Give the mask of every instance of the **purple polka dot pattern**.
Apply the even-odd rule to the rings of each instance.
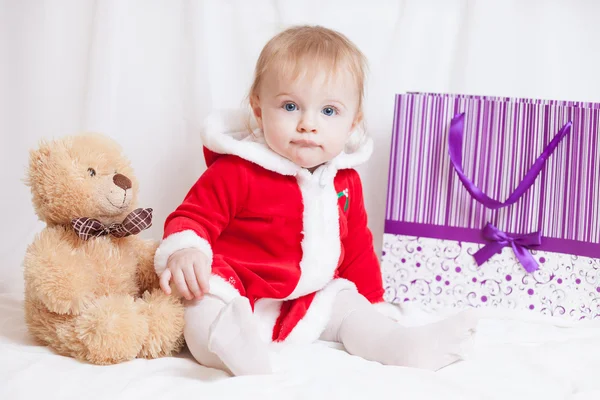
[[[522,310],[573,320],[590,319],[600,315],[600,302],[591,301],[600,297],[600,260],[586,257],[532,250],[532,254],[539,263],[539,270],[528,274],[522,267],[509,246],[479,267],[474,261],[473,254],[481,248],[481,244],[385,234],[381,264],[386,300],[390,301],[406,299],[425,311],[460,309],[471,307],[489,307]]]

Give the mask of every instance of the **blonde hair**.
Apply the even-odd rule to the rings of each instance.
[[[301,73],[314,74],[318,71],[328,71],[332,75],[345,68],[350,72],[356,83],[359,93],[359,100],[356,117],[357,121],[362,121],[363,112],[364,85],[367,68],[366,59],[362,52],[344,35],[335,31],[319,26],[297,26],[285,30],[270,39],[261,51],[255,67],[254,78],[248,97],[249,103],[258,95],[258,91],[266,73],[274,64],[278,67],[272,71],[296,79]]]

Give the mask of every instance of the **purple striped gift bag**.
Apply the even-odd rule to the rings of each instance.
[[[418,93],[397,94],[392,138],[382,263],[382,267],[387,300],[393,302],[413,301],[426,310],[474,307],[497,307],[519,309],[572,319],[594,318],[600,314],[600,104],[592,103],[480,96]]]

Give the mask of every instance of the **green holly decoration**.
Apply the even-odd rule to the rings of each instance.
[[[345,197],[344,212],[346,212],[349,206],[349,195],[347,187],[346,189],[342,190],[341,192],[337,193],[337,198]]]

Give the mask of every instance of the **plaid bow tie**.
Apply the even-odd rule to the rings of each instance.
[[[138,208],[126,216],[122,223],[114,223],[107,226],[95,219],[85,217],[73,219],[71,224],[79,237],[85,241],[92,237],[98,237],[109,234],[115,237],[120,238],[136,234],[148,228],[152,225],[152,208]]]

